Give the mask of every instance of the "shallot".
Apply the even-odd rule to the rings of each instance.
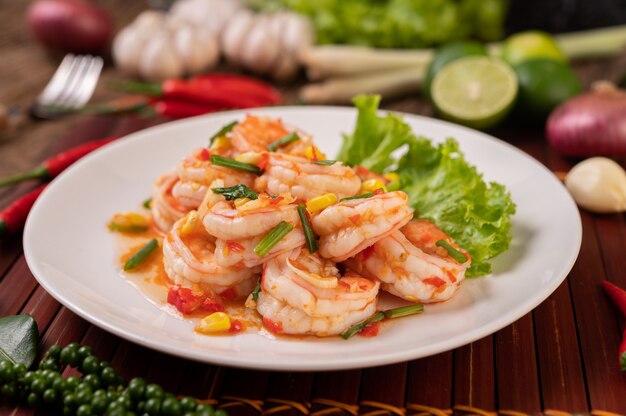
[[[626,92],[607,82],[600,82],[593,85],[592,91],[575,97],[562,104],[554,110],[547,121],[546,134],[549,142],[553,147],[564,155],[577,157],[600,156],[626,156]]]

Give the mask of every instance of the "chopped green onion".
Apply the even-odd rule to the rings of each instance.
[[[318,249],[318,243],[315,235],[308,218],[306,208],[304,205],[298,205],[297,209],[303,228],[304,233],[308,248],[310,253],[315,253]]]
[[[320,160],[318,161],[314,161],[313,163],[315,164],[327,166],[330,166],[338,162],[336,161],[338,160]]]
[[[151,208],[152,198],[147,198],[149,199],[144,200],[142,204],[143,207],[147,209],[149,209]]]
[[[259,280],[256,285],[253,291],[251,292],[252,298],[255,301],[259,300],[258,299],[259,294],[261,290],[260,284],[260,280]]]
[[[109,230],[114,231],[134,233],[139,232],[143,232],[148,230],[148,226],[142,225],[127,225],[112,221],[108,226]]]
[[[223,136],[232,130],[238,123],[238,121],[232,121],[224,126],[216,133],[212,136],[210,137],[209,141],[210,145],[212,145],[216,139]]]
[[[344,339],[348,339],[360,332],[366,327],[371,324],[383,320],[385,316],[384,312],[379,311],[373,315],[369,318],[361,322],[356,324],[339,335]]]
[[[355,335],[371,324],[382,320],[383,319],[392,319],[417,314],[423,312],[423,304],[415,304],[411,305],[380,311],[369,318],[361,322],[356,324],[339,335],[346,340]]]
[[[211,155],[211,162],[213,165],[220,166],[232,169],[244,171],[260,175],[262,170],[257,166],[252,164],[242,162],[229,158],[217,155]]]
[[[287,145],[293,142],[300,140],[300,138],[295,131],[284,136],[268,145],[267,148],[270,151],[274,152],[279,148]]]
[[[254,249],[255,254],[262,258],[290,232],[294,229],[294,225],[285,221],[281,221],[278,225],[273,228],[257,245]]]
[[[258,199],[258,194],[251,189],[246,186],[242,184],[238,184],[230,187],[224,187],[212,188],[212,192],[216,194],[220,194],[224,196],[228,200],[234,200],[240,198],[247,198],[253,200]]]
[[[443,240],[438,240],[435,244],[436,246],[445,248],[453,259],[459,263],[463,264],[464,263],[468,260],[466,256],[461,252],[450,245],[447,241]]]
[[[158,248],[158,242],[154,237],[145,245],[132,256],[128,259],[124,265],[124,270],[127,271],[135,268],[149,257],[150,254]]]
[[[370,192],[368,192],[363,194],[349,197],[342,198],[341,197],[340,202],[350,200],[363,199],[368,198],[374,196],[374,193]]]
[[[414,304],[411,305],[390,309],[383,311],[385,318],[390,319],[402,317],[410,315],[417,314],[423,312],[423,304]]]

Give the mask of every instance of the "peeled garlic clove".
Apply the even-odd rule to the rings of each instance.
[[[593,157],[577,164],[567,175],[565,179],[565,185],[579,206],[592,212],[603,213],[621,212],[626,210],[626,171],[618,164],[610,159],[602,157]]]

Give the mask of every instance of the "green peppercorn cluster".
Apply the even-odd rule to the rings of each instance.
[[[158,384],[148,384],[141,378],[133,378],[127,385],[116,373],[109,363],[99,360],[89,346],[81,346],[77,343],[72,343],[63,348],[55,344],[47,351],[41,361],[37,370],[30,371],[22,364],[14,364],[9,361],[0,361],[0,393],[7,399],[31,406],[44,408],[56,414],[84,416],[100,415],[115,416],[143,415],[150,416],[228,416],[224,410],[216,410],[208,404],[198,403],[194,398],[188,397],[178,398],[170,393],[166,393]],[[71,376],[64,379],[59,371],[64,364],[78,369],[82,373],[82,377]]]

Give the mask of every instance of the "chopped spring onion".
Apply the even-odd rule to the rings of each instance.
[[[257,245],[254,249],[254,251],[259,257],[263,257],[289,233],[294,229],[294,225],[285,221],[281,221],[278,225],[273,228]]]
[[[300,137],[294,132],[292,132],[269,144],[267,147],[268,150],[274,152],[279,148],[287,145],[293,142],[300,140]]]
[[[242,184],[238,184],[230,187],[224,187],[212,188],[212,192],[216,194],[220,194],[224,196],[228,201],[233,200],[240,198],[247,198],[251,200],[255,200],[258,199],[258,194],[251,189],[246,186]]]
[[[303,228],[304,233],[308,248],[310,253],[315,253],[318,249],[318,243],[315,235],[310,223],[307,214],[305,205],[298,205],[297,209]]]
[[[329,166],[333,165],[338,162],[336,161],[338,160],[318,160],[320,161],[315,161],[312,163],[320,165]]]
[[[209,141],[210,145],[212,145],[216,139],[223,136],[232,130],[238,123],[238,121],[232,121],[224,126],[216,133],[212,136],[210,137]]]
[[[373,315],[369,318],[361,322],[356,324],[339,335],[343,338],[348,339],[355,335],[371,324],[382,320],[383,319],[391,319],[422,313],[423,311],[423,304],[414,304],[411,305],[380,311]]]
[[[144,200],[142,204],[143,207],[147,209],[149,209],[151,208],[152,198],[147,198],[149,199]]]
[[[383,311],[385,318],[390,319],[402,317],[410,315],[417,314],[423,312],[423,304],[414,304],[411,305],[390,309]]]
[[[374,196],[374,193],[372,192],[368,192],[363,194],[349,197],[342,198],[341,197],[340,202],[350,200],[363,199],[368,198]]]
[[[255,301],[259,300],[258,299],[259,294],[261,290],[260,284],[260,280],[259,280],[256,285],[253,291],[251,292],[252,298]]]
[[[132,224],[124,224],[117,222],[113,221],[108,224],[109,230],[122,232],[133,233],[143,232],[148,230],[148,226],[144,225]]]
[[[380,311],[373,315],[369,318],[361,322],[356,324],[347,330],[340,334],[341,337],[347,340],[348,339],[360,332],[366,327],[371,324],[383,320],[385,317],[385,313]]]
[[[211,155],[211,162],[213,165],[220,166],[237,170],[245,171],[259,175],[261,174],[261,170],[258,166],[251,164],[237,161],[233,159],[217,155]]]
[[[127,271],[135,268],[149,257],[150,254],[155,251],[158,247],[158,243],[157,239],[153,238],[145,245],[132,256],[128,259],[124,265],[124,270]]]
[[[448,252],[451,257],[456,261],[461,264],[467,262],[467,257],[461,252],[450,245],[447,241],[443,240],[438,240],[435,244],[436,246],[445,248]]]

